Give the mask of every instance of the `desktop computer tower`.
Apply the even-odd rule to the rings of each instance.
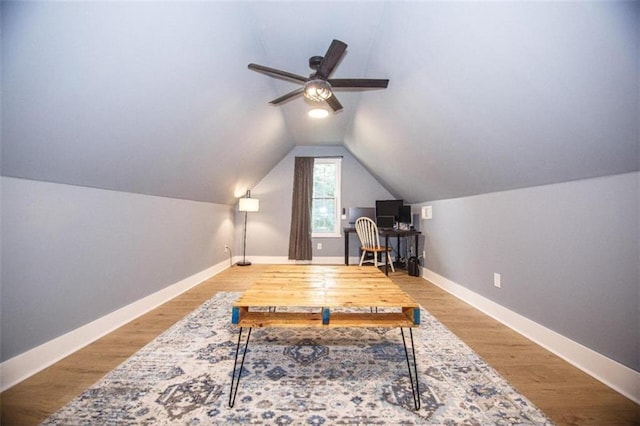
[[[407,264],[407,269],[408,275],[416,277],[420,275],[419,269],[419,265],[418,260],[416,256],[411,256],[408,261]]]

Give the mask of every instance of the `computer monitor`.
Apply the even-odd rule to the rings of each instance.
[[[375,213],[375,208],[371,207],[350,207],[348,211],[349,213],[349,224],[355,224],[356,220],[360,217],[367,217],[374,221],[376,220]]]
[[[411,224],[412,222],[411,206],[409,205],[402,205],[400,209],[400,213],[398,222],[407,224]]]
[[[377,216],[376,220],[378,228],[381,229],[390,229],[394,228],[395,223],[395,219],[394,216],[390,216],[380,215],[382,216]]]
[[[376,217],[385,216],[393,216],[395,221],[399,221],[400,217],[400,210],[403,205],[403,200],[376,200]]]

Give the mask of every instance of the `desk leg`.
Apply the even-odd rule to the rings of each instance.
[[[412,368],[404,334],[403,328],[400,328],[405,352],[408,369],[409,376],[411,384],[414,404],[416,411],[421,408],[421,402],[418,378],[417,363],[415,353],[415,349],[411,327],[409,331],[411,343],[411,347],[413,366],[413,370]],[[413,385],[415,380],[415,386]]]
[[[385,254],[385,275],[387,275],[388,277],[389,263],[389,253],[388,250]],[[385,234],[385,247],[389,247],[389,235],[387,234]]]
[[[236,374],[238,357],[240,350],[240,346],[242,335],[243,328],[241,327],[239,330],[239,334],[234,363],[234,367],[232,377],[229,399],[229,407],[231,408],[234,406],[237,393],[244,363],[249,343],[250,335],[253,328],[249,328],[249,329],[244,348],[240,367],[237,373],[237,379]]]
[[[344,232],[344,249],[345,265],[348,266],[349,264],[349,232]]]

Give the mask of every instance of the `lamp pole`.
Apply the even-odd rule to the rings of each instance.
[[[247,266],[251,265],[251,262],[246,261],[246,241],[247,221],[247,217],[248,213],[249,212],[245,211],[244,225],[243,238],[243,259],[242,261],[237,263],[238,266]]]

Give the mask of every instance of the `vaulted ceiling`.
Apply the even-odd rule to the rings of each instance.
[[[2,2],[2,175],[226,204],[260,181],[295,145],[344,145],[391,193],[412,203],[640,170],[639,2],[630,2],[129,2]],[[308,76],[308,57],[324,54],[333,38],[347,42],[348,50],[331,77],[389,78],[388,89],[336,92],[345,110],[318,121],[305,115],[313,104],[300,96],[278,107],[267,103],[298,86],[246,69],[251,62]]]

